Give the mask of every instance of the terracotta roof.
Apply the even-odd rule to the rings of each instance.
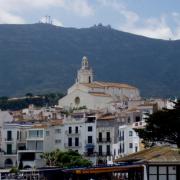
[[[113,115],[104,115],[106,116],[103,115],[99,117],[98,116],[97,120],[114,120],[115,118],[115,116]]]
[[[32,127],[30,128],[44,128],[44,129],[48,127],[48,125],[42,124],[37,124]]]
[[[134,161],[138,162],[156,163],[176,163],[180,164],[180,154],[178,149],[176,148],[172,148],[168,146],[159,146],[147,149],[146,149],[142,151],[128,155],[124,157],[114,160],[114,162],[130,162]]]
[[[136,112],[140,110],[136,108],[131,108],[126,110],[128,111],[126,112]]]
[[[111,95],[104,93],[92,92],[88,93],[94,96],[108,97],[112,96]]]
[[[143,104],[138,105],[141,107],[142,105],[142,107],[145,106],[153,106],[157,104],[155,103],[147,103]]]
[[[126,84],[122,83],[116,83],[106,82],[102,82],[94,81],[96,82],[88,83],[84,83],[82,84],[88,87],[95,88],[107,88],[111,87],[118,88],[125,88],[132,89],[136,89],[136,87]]]
[[[122,83],[118,83],[104,82],[94,82],[104,87],[110,87],[121,88],[125,88],[136,89],[136,88],[130,85]]]
[[[54,126],[59,125],[63,125],[63,120],[51,120],[50,123],[50,125]]]
[[[102,86],[97,84],[98,83],[92,82],[94,83],[83,83],[83,85],[84,85],[91,88],[104,88]]]

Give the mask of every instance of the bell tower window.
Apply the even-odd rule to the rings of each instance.
[[[93,81],[93,74],[92,70],[89,65],[87,57],[83,57],[82,59],[81,68],[78,70],[76,83],[92,83]]]

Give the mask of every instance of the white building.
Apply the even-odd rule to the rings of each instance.
[[[93,78],[93,72],[89,65],[88,60],[85,56],[84,58],[83,56],[81,69],[78,71],[76,81],[74,85],[68,89],[68,92],[66,96],[59,100],[59,106],[67,109],[71,109],[85,106],[88,109],[95,109],[93,110],[108,108],[112,103],[116,101],[120,101],[124,99],[129,100],[139,100],[140,98],[140,94],[138,89],[137,88],[127,84],[114,83],[108,82],[102,82],[94,81]]]
[[[90,160],[95,164],[96,164],[96,159],[95,155],[96,149],[96,118],[94,114],[89,114],[85,112],[79,112],[81,111],[73,113],[70,117],[69,115],[64,121],[64,131],[65,129],[64,142],[65,142],[64,147],[66,150],[70,149],[78,152],[86,157],[86,158]]]
[[[118,135],[119,139],[119,142],[113,145],[113,149],[114,157],[115,159],[119,157],[120,157],[133,153],[138,152],[140,149],[140,139],[138,135],[132,128],[132,126],[128,125],[121,125],[123,126],[119,126],[119,131]]]
[[[45,161],[41,158],[41,154],[44,152],[50,152],[54,150],[59,149],[64,150],[64,130],[62,122],[58,122],[60,123],[46,123],[46,125],[43,124],[35,125],[27,130],[26,145],[26,149],[24,150],[18,150],[17,154],[18,154],[17,162],[18,166],[21,163],[23,167],[41,167],[45,165]]]
[[[114,115],[110,114],[104,114],[106,115],[101,115],[97,120],[97,131],[96,135],[97,139],[97,164],[108,164],[112,163],[113,149],[113,144],[117,143],[118,141],[118,131],[119,123],[117,119]]]
[[[0,163],[0,167],[9,167],[16,166],[17,164],[17,151],[20,150],[26,149],[26,130],[32,126],[30,125],[11,122],[10,123],[6,122],[7,123],[4,123],[1,131],[2,133],[1,148]]]

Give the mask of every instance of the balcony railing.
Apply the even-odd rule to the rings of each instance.
[[[26,139],[18,139],[16,140],[17,144],[25,144],[26,143]]]
[[[100,143],[110,143],[112,141],[111,138],[97,138],[97,142]]]
[[[13,140],[13,138],[5,138],[5,141],[8,142],[12,142]]]
[[[77,148],[82,147],[82,143],[76,144],[74,143],[70,145],[71,144],[65,143],[64,146],[66,148]]]
[[[96,156],[96,152],[88,153],[90,152],[86,152],[85,151],[84,156],[91,157],[95,157]]]
[[[137,129],[140,128],[144,128],[145,125],[146,127],[146,122],[142,121],[138,121],[140,122],[134,122],[133,124],[133,128]]]
[[[65,132],[66,135],[71,136],[76,135],[80,135],[81,131],[80,130],[76,131],[71,131],[70,133],[67,129]]]
[[[17,151],[15,150],[11,150],[13,151],[5,152],[4,151],[4,155],[16,155],[17,153]]]
[[[97,152],[97,156],[112,156],[112,153],[110,152]]]
[[[38,139],[36,140],[40,139],[41,140],[45,138],[42,136],[27,136],[27,139],[25,140],[35,140]]]
[[[85,148],[86,150],[90,149],[94,149],[95,148],[95,144],[93,143],[87,143],[86,141]]]

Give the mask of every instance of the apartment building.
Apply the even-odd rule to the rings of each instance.
[[[96,149],[96,118],[95,114],[91,114],[87,112],[79,111],[77,111],[73,113],[64,120],[64,128],[65,132],[64,137],[64,146],[65,150],[71,149],[72,150],[77,151],[95,164],[96,164],[96,159],[95,155]]]
[[[2,128],[1,131],[2,134],[1,139],[1,151],[0,158],[1,156],[0,163],[0,167],[9,167],[16,166],[17,164],[17,152],[18,150],[22,150],[26,148],[26,130],[32,126],[31,124],[24,124],[12,122],[9,123],[7,122],[5,123],[4,123]]]

